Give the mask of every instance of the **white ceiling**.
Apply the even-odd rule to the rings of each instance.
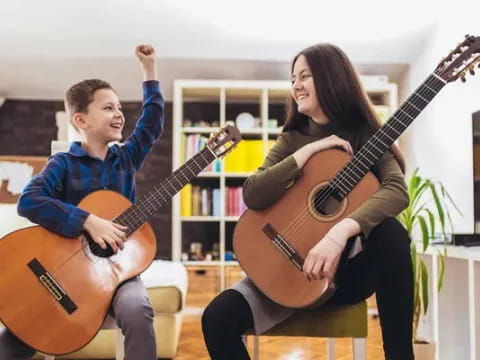
[[[363,73],[385,73],[397,80],[416,56],[434,28],[438,17],[430,10],[438,2],[431,0],[403,0],[401,8],[380,0],[348,1],[287,1],[169,0],[41,0],[1,0],[0,5],[0,97],[59,99],[68,85],[87,77],[99,77],[111,81],[123,99],[139,99],[137,84],[141,77],[133,55],[134,46],[140,43],[151,43],[157,51],[160,77],[167,94],[171,91],[171,81],[176,78],[283,79],[288,79],[289,61],[300,49],[318,42],[331,42],[341,46]]]

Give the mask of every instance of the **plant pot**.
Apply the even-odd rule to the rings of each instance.
[[[435,344],[432,340],[432,342],[417,342],[413,344],[414,350],[415,360],[435,360]]]

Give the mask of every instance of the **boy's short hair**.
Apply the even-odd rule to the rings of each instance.
[[[71,122],[75,129],[78,130],[73,122],[73,115],[76,113],[87,113],[88,105],[92,102],[95,91],[102,89],[109,89],[113,90],[112,86],[107,82],[103,80],[97,79],[87,79],[75,84],[68,89],[65,96],[65,107]]]

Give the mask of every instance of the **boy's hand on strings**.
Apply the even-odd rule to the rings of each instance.
[[[104,251],[107,247],[107,243],[111,247],[114,253],[118,253],[118,249],[123,249],[126,238],[125,230],[127,230],[127,227],[113,222],[99,217],[91,213],[87,218],[84,224],[84,227],[88,232],[92,238],[93,241],[100,246]]]

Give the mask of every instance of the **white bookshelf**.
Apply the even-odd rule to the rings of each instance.
[[[269,121],[274,115],[280,125],[285,117],[283,105],[290,94],[290,81],[241,81],[219,80],[176,80],[174,84],[172,150],[173,158],[172,166],[174,170],[182,165],[187,159],[182,158],[182,136],[193,134],[201,134],[208,137],[210,133],[216,131],[235,119],[238,114],[240,104],[246,104],[246,112],[254,111],[254,117],[258,117],[258,126],[247,129],[240,129],[243,138],[256,139],[262,140],[264,156],[268,151],[268,142],[275,139],[281,132],[281,127],[269,127]],[[186,223],[202,223],[206,226],[218,226],[218,239],[212,239],[219,243],[220,259],[209,261],[183,261],[186,266],[220,266],[220,289],[225,288],[225,267],[229,265],[238,265],[237,261],[225,261],[226,242],[231,243],[230,233],[239,216],[226,216],[226,187],[233,182],[239,183],[249,176],[250,172],[234,173],[225,172],[224,163],[222,159],[219,172],[203,172],[194,181],[214,181],[220,190],[220,216],[181,216],[180,201],[180,196],[176,195],[172,201],[172,261],[182,261],[182,250],[188,250],[184,243],[183,229]],[[390,115],[397,106],[397,85],[387,81],[386,77],[372,76],[361,76],[361,80],[375,104],[380,106],[382,110],[388,109]],[[189,115],[185,107],[189,104],[197,104],[201,109],[201,104],[207,104],[210,108],[216,108],[217,119],[203,119],[210,123],[215,122],[213,127],[199,126],[193,121],[184,127],[184,121]],[[280,116],[278,111],[282,109]]]

